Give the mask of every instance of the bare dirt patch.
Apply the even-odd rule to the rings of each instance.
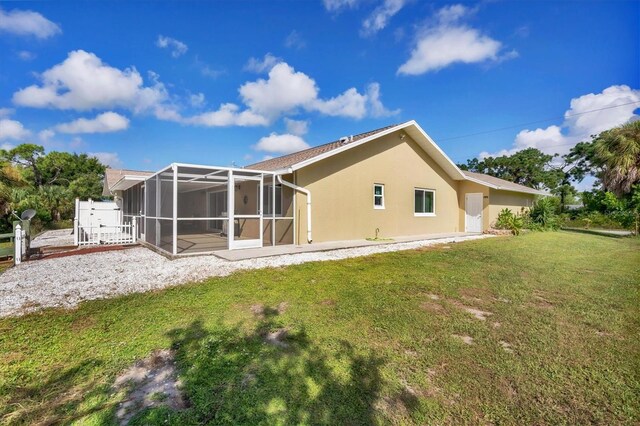
[[[264,317],[264,312],[265,308],[264,305],[260,304],[253,304],[255,305],[251,305],[250,310],[254,315],[261,318]]]
[[[289,345],[286,341],[289,334],[289,328],[281,328],[274,331],[267,332],[264,337],[265,342],[272,345],[283,348],[287,348]]]
[[[285,313],[289,306],[289,303],[287,302],[282,302],[278,304],[277,311],[278,314],[282,314]]]
[[[82,317],[84,318],[79,318],[73,321],[70,326],[70,329],[74,331],[75,332],[79,332],[84,330],[90,328],[95,325],[95,319],[91,317]]]
[[[426,311],[434,313],[443,313],[444,309],[440,304],[428,301],[425,301],[420,304],[421,309],[425,310]]]
[[[502,348],[505,352],[512,353],[514,352],[511,344],[505,341],[502,340],[498,342]]]
[[[483,321],[484,321],[488,318],[486,317],[494,314],[491,312],[485,311],[472,307],[467,306],[460,303],[460,302],[455,301],[451,303],[459,309],[463,310],[468,313],[472,315],[477,319]]]
[[[471,336],[465,335],[452,334],[452,337],[459,340],[468,345],[472,345],[474,341],[474,340]]]
[[[327,306],[334,306],[336,305],[336,301],[332,299],[325,299],[320,302],[320,305]]]
[[[164,405],[175,410],[183,409],[186,405],[181,389],[181,383],[177,376],[174,358],[175,353],[167,349],[155,351],[148,357],[137,362],[117,377],[113,386],[116,391],[125,390],[127,394],[125,399],[120,403],[116,412],[116,418],[121,425],[125,425],[137,414],[146,408]]]

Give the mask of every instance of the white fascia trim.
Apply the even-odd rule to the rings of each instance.
[[[514,188],[507,188],[499,186],[477,179],[465,175],[465,179],[493,189],[511,192],[526,194],[545,196],[551,195],[551,194],[538,190],[533,189],[532,187],[530,191],[512,189]]]
[[[144,182],[147,178],[147,176],[131,175],[124,175],[115,183],[112,186],[109,190],[111,191],[118,190],[124,190],[129,188],[137,183]],[[125,188],[120,188],[118,187],[128,181],[132,181],[133,183],[132,185],[128,186]]]
[[[415,126],[419,131],[427,140],[431,145],[437,149],[437,150],[453,168],[457,171],[459,180],[462,180],[466,178],[466,176],[459,168],[434,141],[421,127],[415,120],[411,120],[410,122],[406,123]],[[407,125],[403,127],[408,127]]]
[[[465,179],[466,180],[494,189],[501,189],[499,186],[491,184],[481,180],[470,177],[466,175],[464,175]]]

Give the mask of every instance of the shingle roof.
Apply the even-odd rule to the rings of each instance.
[[[473,172],[462,170],[463,174],[468,177],[477,180],[490,186],[496,187],[496,189],[511,191],[534,194],[537,195],[549,195],[546,192],[538,190],[522,185],[492,176],[480,173]]]
[[[303,161],[307,160],[333,150],[389,129],[399,125],[396,124],[352,136],[345,143],[338,140],[330,142],[325,144],[271,159],[266,160],[246,166],[246,168],[258,170],[271,171],[285,169]]]
[[[146,177],[150,176],[154,174],[154,172],[146,171],[142,171],[123,169],[118,169],[106,168],[103,189],[103,196],[108,196],[112,195],[109,189],[126,175],[139,176]]]

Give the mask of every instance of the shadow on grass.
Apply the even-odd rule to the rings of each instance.
[[[336,341],[332,346],[330,355],[311,341],[303,328],[284,327],[278,320],[278,310],[267,308],[262,313],[261,318],[255,326],[230,328],[219,325],[212,330],[205,329],[200,321],[195,321],[185,328],[175,329],[169,332],[176,357],[185,394],[189,407],[181,412],[172,412],[163,407],[148,409],[131,420],[133,424],[373,424],[375,413],[374,404],[378,400],[382,382],[380,371],[384,359],[376,355],[359,353],[348,342]],[[269,341],[268,336],[280,335],[278,342]]]

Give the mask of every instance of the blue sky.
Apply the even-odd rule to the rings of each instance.
[[[25,141],[41,144],[48,149],[91,153],[113,166],[153,170],[175,161],[221,165],[242,165],[350,135],[415,118],[455,162],[476,156],[510,153],[533,145],[549,153],[563,153],[589,135],[633,119],[640,103],[640,2],[499,2],[457,3],[392,0],[327,0],[323,1],[233,2],[0,2],[0,143],[5,149]]]

